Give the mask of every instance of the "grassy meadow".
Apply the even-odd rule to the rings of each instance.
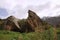
[[[16,32],[10,31],[0,30],[0,40],[55,40],[55,37],[54,39],[55,35],[55,32],[53,28],[48,29],[50,30],[46,30],[43,32],[37,32],[25,33]],[[60,40],[60,29],[58,29],[56,30],[57,34],[56,38],[58,38],[56,40]]]

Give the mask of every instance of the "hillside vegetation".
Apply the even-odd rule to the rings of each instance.
[[[28,11],[28,15],[27,19],[18,19],[13,16],[11,16],[5,19],[0,19],[0,40],[60,40],[60,28],[56,28],[56,26],[52,25],[45,21],[43,21],[39,16],[38,17],[36,13],[30,10]]]
[[[50,29],[40,33],[41,32],[36,32],[26,33],[22,33],[18,32],[8,31],[0,30],[0,40],[55,40],[55,39],[58,40],[60,40],[60,33],[59,35],[60,31],[57,33],[58,37],[57,35],[58,39],[56,39],[57,38],[54,39],[55,34],[54,30],[55,29],[51,28]]]

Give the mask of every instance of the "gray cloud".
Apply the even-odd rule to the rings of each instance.
[[[58,12],[58,14],[60,14],[60,12],[59,13],[60,9],[59,8],[60,8],[60,6],[59,6],[60,5],[60,1],[59,0],[38,0],[38,1],[37,0],[0,0],[0,8],[5,8],[8,11],[8,16],[12,15],[18,18],[26,18],[28,16],[28,13],[27,12],[29,9],[32,10],[37,13],[37,15],[39,15],[40,17],[43,17],[43,16],[56,16]],[[58,4],[59,4],[59,5]],[[4,15],[5,15],[5,14]],[[7,14],[6,15],[7,15]]]

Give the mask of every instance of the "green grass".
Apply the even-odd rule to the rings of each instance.
[[[17,40],[17,39],[19,35],[19,33],[7,31],[0,31],[0,40]]]
[[[60,34],[57,34],[57,39],[60,40]]]
[[[57,36],[58,40],[60,40],[60,28],[57,28]]]
[[[43,38],[42,37],[42,33],[33,32],[31,33],[21,33],[17,32],[5,31],[0,31],[0,40],[42,40]]]
[[[60,33],[60,28],[57,28],[56,32],[57,30],[57,33]]]
[[[41,33],[40,32],[36,32],[26,33],[15,32],[9,31],[0,30],[0,40],[54,40],[54,33],[53,28],[50,29],[45,31]],[[56,33],[58,34],[57,38],[59,39],[57,40],[60,40],[60,33]],[[60,31],[56,31],[59,32],[60,32]]]

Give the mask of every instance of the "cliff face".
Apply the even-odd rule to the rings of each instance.
[[[38,17],[36,13],[30,10],[29,9],[28,14],[29,14],[27,20],[30,25],[31,23],[31,26],[33,26],[37,27],[41,25],[42,25],[42,20]]]
[[[4,25],[4,30],[16,31],[19,31],[20,27],[21,26],[19,26],[17,21],[19,20],[13,16],[11,16],[9,17],[6,19],[5,18]]]
[[[38,17],[36,13],[30,10],[28,12],[28,18],[24,20],[21,19],[21,20],[18,19],[12,16],[11,16],[4,20],[4,25],[3,23],[4,27],[3,26],[4,30],[7,30],[20,32],[32,32],[39,31],[39,32],[43,30],[44,26],[42,25],[44,24],[42,20]]]
[[[39,31],[42,29],[42,20],[38,17],[36,13],[30,10],[28,12],[28,16],[27,21],[28,23],[32,28],[33,29],[36,31],[37,28]]]

